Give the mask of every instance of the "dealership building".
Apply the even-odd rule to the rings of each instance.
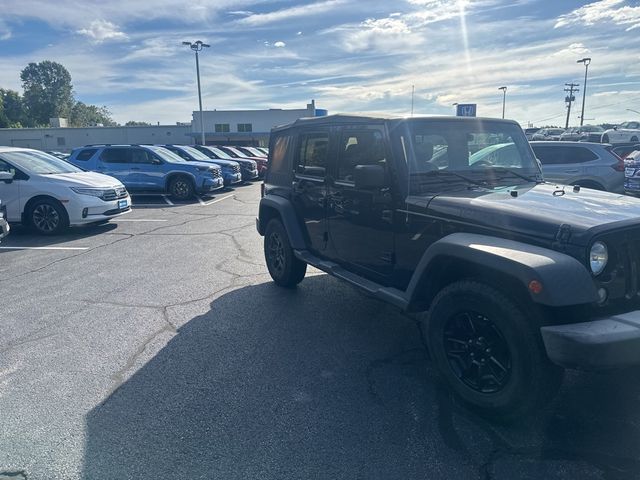
[[[111,127],[99,126],[76,128],[64,126],[64,119],[52,119],[52,127],[40,128],[8,128],[0,129],[0,145],[40,149],[40,150],[69,152],[74,148],[90,144],[190,144],[201,143],[200,111],[194,111],[192,123],[170,125],[126,126]],[[230,110],[203,111],[202,115],[205,134],[205,144],[214,144],[268,146],[270,128],[295,121],[297,118],[328,115],[326,110],[316,108],[313,99],[305,109]]]

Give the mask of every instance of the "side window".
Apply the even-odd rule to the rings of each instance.
[[[354,170],[357,165],[379,165],[384,166],[386,162],[383,133],[380,130],[370,129],[364,130],[347,130],[342,133],[339,149],[338,181],[339,180],[352,182]]]
[[[279,136],[275,138],[273,143],[270,167],[271,171],[276,172],[283,171],[286,167],[286,157],[289,146],[291,142],[291,136]]]
[[[81,151],[80,151],[75,158],[76,160],[83,161],[88,161],[97,151],[97,149],[85,149]]]
[[[578,147],[574,148],[567,148],[567,151],[565,155],[565,159],[566,163],[579,163],[592,161],[598,159],[598,156],[588,149],[583,147]]]
[[[131,163],[140,164],[153,164],[153,157],[152,153],[144,149],[139,148],[131,149]]]
[[[28,180],[29,176],[17,168],[1,159],[0,160],[0,172],[14,172],[14,180]]]
[[[187,153],[182,150],[178,148],[174,149],[170,149],[171,151],[183,159],[189,161],[191,160]]]
[[[533,146],[533,149],[536,156],[541,162],[544,165],[550,165],[561,164],[565,163],[563,153],[563,149],[556,147],[539,147]]]
[[[300,135],[300,147],[296,169],[296,173],[309,176],[324,178],[327,166],[328,148],[328,142],[329,138],[328,133],[309,133]]]
[[[127,148],[105,148],[102,152],[100,156],[101,161],[108,163],[131,163],[131,149]]]

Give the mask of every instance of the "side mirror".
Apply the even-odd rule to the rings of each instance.
[[[153,165],[161,165],[162,163],[162,161],[160,159],[154,158],[152,162]]]
[[[0,171],[0,181],[9,184],[13,182],[14,178],[14,174],[13,172],[5,171]]]
[[[354,171],[354,179],[355,187],[359,189],[369,189],[382,188],[386,186],[385,169],[379,165],[356,165]]]

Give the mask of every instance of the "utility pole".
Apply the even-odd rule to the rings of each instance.
[[[199,54],[204,48],[208,48],[211,46],[199,40],[195,42],[191,42],[185,41],[181,43],[184,45],[189,46],[191,50],[195,52],[196,67],[197,81],[198,93],[200,121],[201,139],[201,144],[205,146],[205,129],[203,121],[203,112],[202,103],[201,88],[200,79],[199,58]]]
[[[415,85],[412,85],[412,89],[411,104],[411,117],[413,116],[414,108],[414,101]]]
[[[503,94],[502,111],[502,119],[506,118],[505,117],[505,110],[506,96],[507,86],[502,86],[498,88],[498,90],[502,90]]]
[[[566,88],[563,90],[569,94],[564,98],[567,103],[567,114],[565,128],[566,130],[569,126],[569,123],[571,107],[572,102],[576,99],[572,93],[580,91],[576,88],[580,84],[572,83],[565,83],[565,86],[570,88]]]

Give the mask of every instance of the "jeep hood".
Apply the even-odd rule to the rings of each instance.
[[[582,188],[578,192],[574,192],[573,187],[545,183],[533,186],[517,187],[495,191],[489,191],[482,189],[451,192],[434,197],[430,200],[423,197],[409,197],[408,204],[411,211],[427,210],[427,214],[492,230],[502,230],[509,236],[525,236],[554,241],[561,225],[570,225],[571,235],[567,242],[578,245],[585,245],[593,234],[636,225],[640,230],[640,200],[632,197]],[[517,197],[511,192],[517,192]]]

